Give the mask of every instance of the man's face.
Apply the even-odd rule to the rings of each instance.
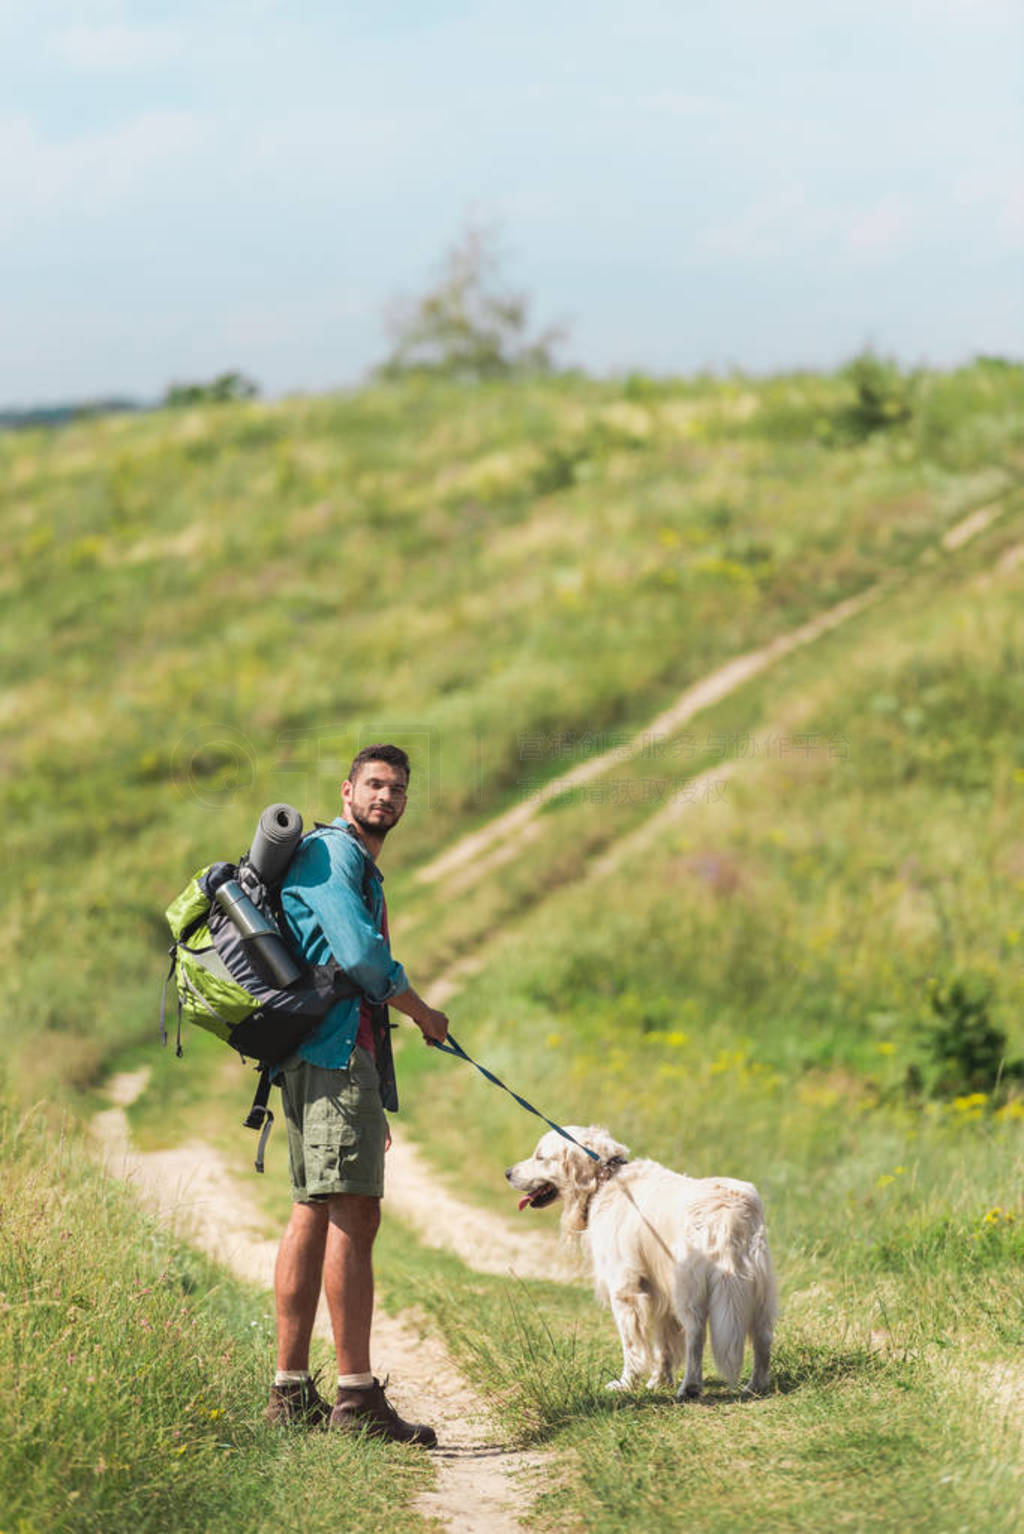
[[[342,787],[342,797],[349,819],[363,830],[382,840],[401,817],[406,807],[407,785],[405,774],[401,769],[385,762],[369,761],[358,767],[355,780],[346,780]]]

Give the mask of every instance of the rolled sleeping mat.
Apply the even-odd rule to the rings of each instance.
[[[266,808],[261,815],[247,859],[265,885],[276,884],[285,871],[303,834],[302,816],[294,807],[286,803],[277,803]]]

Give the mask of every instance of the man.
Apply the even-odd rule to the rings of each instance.
[[[402,966],[391,957],[381,877],[376,861],[387,835],[404,814],[410,771],[407,753],[393,745],[374,745],[357,753],[341,790],[342,816],[304,841],[282,885],[282,906],[288,925],[308,961],[323,964],[332,955],[361,989],[362,996],[338,1001],[314,1033],[285,1064],[279,1077],[288,1132],[293,1208],[274,1271],[279,1365],[268,1408],[269,1421],[366,1432],[393,1440],[434,1447],[437,1437],[431,1427],[402,1421],[369,1367],[373,1300],[372,1246],[379,1225],[385,1151],[390,1139],[376,1063],[388,1065],[387,1027],[374,1029],[373,1007],[386,1003],[412,1018],[428,1043],[446,1039],[447,1016],[427,1004],[409,985]],[[321,1286],[326,1295],[338,1361],[338,1394],[333,1410],[319,1395],[309,1375],[309,1347]]]

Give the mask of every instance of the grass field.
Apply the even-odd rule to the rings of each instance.
[[[422,1521],[402,1509],[415,1490],[430,1483],[430,1466],[413,1455],[394,1457],[381,1447],[271,1430],[262,1418],[273,1329],[266,1295],[239,1285],[138,1212],[129,1193],[95,1169],[79,1130],[39,1107],[20,1114],[7,1106],[0,1114],[4,1183],[0,1253],[0,1356],[7,1411],[2,1453],[5,1534],[48,1534],[51,1530],[213,1531],[291,1527],[326,1531],[338,1528],[338,1487],[350,1485],[363,1515],[376,1526],[421,1530]]]
[[[483,1279],[387,1227],[378,1264],[385,1299],[426,1305],[514,1438],[551,1447],[559,1466],[529,1518],[553,1529],[723,1528],[752,1515],[783,1529],[1011,1530],[1020,1520],[1024,1108],[1014,1064],[1023,1056],[1024,706],[1024,369],[985,365],[915,380],[909,421],[864,433],[844,377],[616,384],[564,379],[464,390],[406,385],[343,398],[160,414],[0,438],[9,565],[5,620],[8,864],[3,1032],[15,1121],[38,1096],[87,1110],[107,1068],[138,1062],[156,1024],[165,905],[194,867],[244,848],[261,805],[280,796],[323,818],[353,746],[387,734],[413,749],[418,776],[407,822],[385,854],[396,950],[417,980],[472,951],[486,962],[450,1006],[454,1030],[470,1051],[561,1122],[605,1122],[634,1149],[685,1171],[753,1176],[764,1193],[783,1299],[773,1397],[740,1404],[712,1382],[706,1406],[608,1398],[602,1384],[616,1372],[614,1327],[581,1289]],[[288,1465],[255,1420],[266,1344],[250,1298],[138,1221],[42,1112],[4,1144],[12,1189],[4,1340],[30,1406],[9,1464],[26,1528],[101,1528],[168,1525],[215,1528],[317,1495],[330,1468],[314,1445]],[[545,806],[539,835],[480,877],[422,883],[416,871],[455,839],[567,768],[630,736],[710,668],[881,582],[879,600],[600,779]],[[404,1122],[462,1196],[509,1211],[501,1168],[524,1154],[541,1128],[471,1070],[406,1042],[400,1054]],[[243,1076],[194,1043],[184,1063],[167,1058],[132,1117],[143,1143],[171,1142],[199,1125],[244,1165]],[[86,1431],[69,1407],[38,1454],[39,1413],[60,1391],[98,1402],[112,1381],[75,1372],[91,1347],[108,1368],[144,1288],[167,1272],[142,1414]],[[351,1467],[367,1517],[392,1467],[386,1454]],[[942,536],[979,507],[992,517],[972,541],[947,549]],[[687,784],[705,770],[716,790],[688,799]],[[1002,1065],[978,1065],[985,1027]],[[40,1191],[57,1167],[64,1194],[55,1204]]]

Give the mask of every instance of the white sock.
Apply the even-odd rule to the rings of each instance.
[[[311,1377],[309,1370],[297,1371],[291,1371],[277,1370],[275,1377],[275,1386],[281,1386],[289,1384],[308,1382]]]
[[[344,1389],[352,1389],[367,1388],[373,1385],[375,1376],[370,1372],[338,1376],[338,1387]]]

